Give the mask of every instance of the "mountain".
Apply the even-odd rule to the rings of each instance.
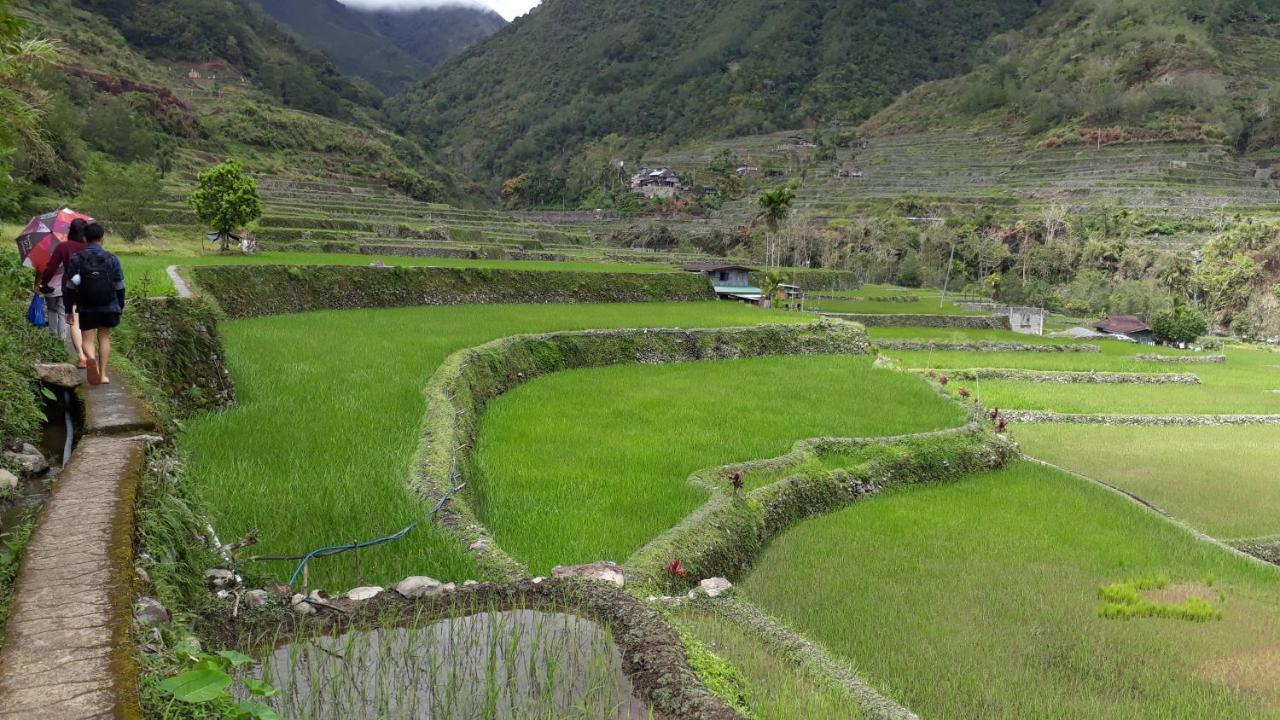
[[[419,8],[411,10],[385,9],[376,10],[352,9],[365,18],[366,23],[406,54],[416,59],[430,69],[499,31],[509,23],[502,16],[489,9],[462,4]]]
[[[382,121],[380,93],[343,75],[322,55],[306,48],[257,8],[239,0],[16,0],[14,8],[30,36],[51,39],[64,49],[56,67],[37,75],[25,93],[39,101],[41,132],[55,156],[19,148],[12,158],[13,173],[40,207],[73,198],[97,160],[154,165],[179,180],[226,156],[239,157],[251,172],[288,179],[309,180],[337,175],[362,177],[395,187],[422,200],[459,201],[479,194],[474,186],[446,170],[417,144],[390,130]]]
[[[666,144],[703,137],[749,134],[834,120],[862,121],[920,82],[962,74],[972,69],[975,53],[990,36],[1021,26],[1039,10],[1043,0],[734,0],[620,2],[613,0],[546,0],[539,7],[437,69],[417,86],[387,103],[400,129],[447,153],[466,172],[497,179],[560,163],[607,135]]]
[[[989,60],[962,77],[925,84],[908,93],[865,125],[873,133],[1011,124],[1032,134],[1048,147],[1060,144],[1206,140],[1225,143],[1244,153],[1274,148],[1280,140],[1280,6],[1273,0],[1059,0],[1023,28],[994,38],[988,48]]]
[[[507,22],[491,10],[463,5],[428,7],[411,10],[373,10],[347,6],[336,0],[256,0],[263,11],[292,30],[302,42],[328,56],[343,73],[365,79],[384,93],[393,93],[422,78],[434,66],[503,27]]]

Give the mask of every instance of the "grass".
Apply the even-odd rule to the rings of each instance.
[[[133,283],[144,277],[149,278],[156,294],[172,293],[172,285],[165,270],[169,266],[268,264],[313,265],[351,265],[366,266],[376,261],[393,266],[476,267],[503,269],[551,270],[590,272],[626,272],[639,273],[672,272],[673,267],[656,263],[620,263],[467,259],[361,255],[356,254],[263,252],[254,255],[230,254],[211,254],[195,256],[126,254],[126,248],[112,247],[119,255],[128,280]]]
[[[1049,370],[1163,373],[1192,373],[1202,378],[1200,385],[1072,384],[1040,383],[1011,380],[986,380],[961,383],[980,396],[987,406],[1026,410],[1049,410],[1070,413],[1150,414],[1280,413],[1280,370],[1278,355],[1259,348],[1230,347],[1224,351],[1229,361],[1224,364],[1174,364],[1137,361],[1134,356],[1141,353],[1176,355],[1185,351],[1105,340],[1096,342],[1101,353],[1074,353],[885,351],[906,368],[964,369],[981,367]],[[924,328],[869,328],[871,340],[891,338],[976,339],[1010,340],[1008,331],[930,329]],[[1050,340],[1020,335],[1032,342]]]
[[[806,309],[817,311],[842,313],[877,314],[934,315],[961,316],[990,314],[966,310],[949,301],[942,302],[939,296],[921,296],[920,300],[915,302],[905,302],[886,300],[878,300],[859,291],[829,293],[836,296],[846,295],[850,299],[836,299],[816,298],[805,301]]]
[[[0,535],[0,589],[0,648],[5,644],[5,629],[11,608],[11,601],[16,582],[21,559],[35,526],[35,514],[33,513],[12,524],[8,531]]]
[[[256,555],[299,554],[323,546],[385,536],[424,516],[424,505],[406,488],[425,404],[420,391],[440,361],[451,352],[509,334],[612,327],[703,327],[801,321],[799,314],[763,311],[740,304],[709,303],[661,304],[471,306],[323,312],[227,322],[221,327],[239,399],[235,409],[194,419],[177,440],[189,475],[212,510],[219,535],[232,540],[257,527],[263,532]],[[426,574],[446,581],[478,577],[468,555],[429,524],[415,529],[404,539],[362,552],[358,560],[351,553],[312,564],[312,585],[333,589],[395,581],[409,574]],[[256,565],[276,578],[287,579],[293,563]]]
[[[740,670],[747,683],[746,702],[755,720],[794,720],[798,718],[836,718],[852,720],[866,716],[844,691],[817,683],[799,672],[799,668],[757,638],[741,630],[736,624],[714,615],[686,608],[677,612],[673,618],[677,625],[695,637],[711,651]]]
[[[649,366],[620,366],[570,371],[536,379],[491,403],[481,424],[477,453],[478,510],[500,545],[541,575],[553,566],[609,559],[621,562],[652,537],[673,526],[705,501],[706,491],[687,482],[690,473],[706,467],[785,454],[797,439],[824,436],[856,437],[926,431],[962,424],[962,409],[939,398],[921,379],[874,367],[867,356],[808,356]]]
[[[922,716],[934,718],[1272,718],[1280,716],[1280,571],[1253,565],[1201,541],[1115,494],[1072,476],[1028,463],[954,483],[891,492],[797,526],[773,543],[740,588],[758,605],[860,666],[862,673]],[[1177,582],[1196,582],[1212,576],[1225,595],[1222,621],[1200,623],[1160,618],[1121,621],[1098,617],[1098,588],[1139,576],[1163,575]]]
[[[1101,426],[1044,424],[1016,426],[1014,435],[1028,454],[1130,491],[1210,535],[1228,540],[1280,535],[1280,475],[1263,469],[1280,467],[1280,426],[1162,427]]]

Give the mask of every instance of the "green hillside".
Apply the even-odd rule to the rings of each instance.
[[[15,216],[75,200],[95,161],[153,167],[171,178],[191,173],[227,156],[240,157],[252,172],[284,178],[305,178],[335,173],[378,181],[424,200],[440,201],[475,196],[474,187],[441,167],[416,144],[388,130],[381,122],[376,91],[365,90],[338,73],[326,59],[296,44],[278,25],[232,0],[180,0],[190,25],[201,32],[158,32],[174,18],[172,4],[126,3],[99,14],[67,0],[20,0],[13,9],[26,23],[25,36],[57,42],[57,60],[28,80],[24,90],[38,101],[40,130],[48,145],[43,151],[19,146],[9,160],[19,181],[7,210]],[[215,23],[222,23],[221,35],[213,39],[207,34]]]
[[[869,132],[878,133],[1018,123],[1047,146],[1160,141],[1224,143],[1242,152],[1270,150],[1280,139],[1280,117],[1273,111],[1280,99],[1280,7],[1269,0],[1066,0],[1053,4],[1025,28],[1002,35],[990,44],[994,57],[967,76],[926,84],[912,91],[864,126]]]
[[[393,93],[422,78],[431,68],[502,28],[507,22],[493,11],[469,6],[428,7],[411,10],[374,10],[347,6],[337,0],[256,0],[266,13],[293,31],[303,43],[325,54],[345,74],[367,80],[384,93]]]
[[[476,177],[503,178],[538,169],[562,170],[591,143],[625,157],[637,155],[639,145],[672,144],[697,138],[741,135],[800,126],[806,122],[861,121],[888,104],[894,97],[922,82],[969,71],[977,50],[989,36],[1020,26],[1039,9],[1040,0],[971,0],[961,3],[938,0],[806,0],[798,3],[767,0],[619,3],[602,0],[548,0],[532,12],[440,68],[417,87],[387,103],[401,129],[443,151],[459,169]]]

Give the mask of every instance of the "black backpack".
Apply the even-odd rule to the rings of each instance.
[[[113,277],[113,256],[104,252],[83,252],[79,254],[81,260],[78,304],[85,307],[97,307],[110,305],[116,297],[115,283]]]

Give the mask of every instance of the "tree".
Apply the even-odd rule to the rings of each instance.
[[[227,252],[233,230],[254,221],[262,215],[262,207],[255,180],[243,172],[240,162],[232,158],[198,175],[197,186],[188,198],[188,202],[199,220],[215,231],[221,242],[221,249]]]
[[[150,165],[141,163],[123,165],[111,162],[101,157],[95,157],[90,163],[78,204],[97,217],[110,220],[115,228],[126,240],[133,241],[145,235],[145,225],[153,220],[155,213],[155,202],[163,190],[159,171]]]
[[[1152,327],[1157,340],[1168,343],[1189,343],[1204,335],[1208,327],[1206,316],[1199,311],[1180,303],[1172,309],[1155,315],[1152,321]]]
[[[794,190],[785,186],[761,192],[757,199],[757,204],[760,209],[757,217],[764,220],[768,228],[768,235],[766,239],[766,266],[771,267],[778,262],[776,236],[780,223],[790,215],[795,194]]]

